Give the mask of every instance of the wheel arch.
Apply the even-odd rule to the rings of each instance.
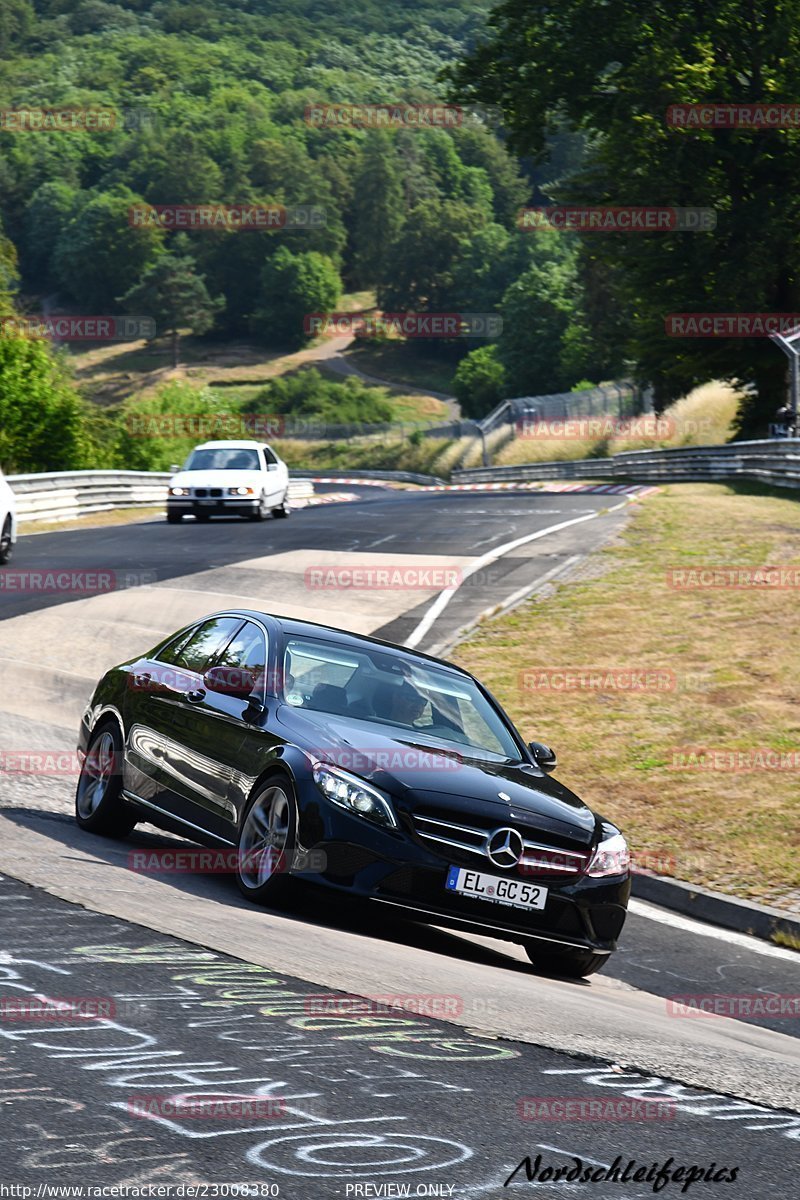
[[[242,826],[253,799],[266,780],[276,774],[281,774],[288,778],[292,789],[292,798],[295,810],[296,830],[300,827],[300,812],[298,770],[302,763],[308,764],[307,756],[294,746],[284,745],[277,748],[275,755],[263,768],[256,777],[238,816],[237,831],[241,832]]]
[[[124,750],[126,742],[124,721],[119,709],[114,705],[109,703],[101,706],[96,713],[89,732],[90,740],[102,726],[111,724],[115,725],[120,735]]]

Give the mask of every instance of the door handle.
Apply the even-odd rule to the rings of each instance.
[[[184,698],[189,702],[195,704],[200,703],[205,697],[206,693],[204,689],[197,689],[197,690],[184,693]]]

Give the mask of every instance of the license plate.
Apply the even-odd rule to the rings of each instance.
[[[542,910],[545,906],[548,892],[546,887],[535,885],[518,879],[496,876],[453,866],[449,868],[445,887],[450,890],[489,902],[521,908]]]
[[[203,505],[216,505],[219,501],[216,499],[208,499],[202,498],[197,501],[198,504]]]

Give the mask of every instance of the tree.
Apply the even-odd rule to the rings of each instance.
[[[529,195],[529,186],[520,174],[518,164],[506,148],[490,130],[480,125],[465,125],[454,132],[455,146],[462,161],[469,166],[482,168],[491,184],[493,207],[496,221],[512,228],[520,208],[525,205]]]
[[[488,223],[488,214],[459,201],[446,200],[423,203],[411,211],[400,233],[390,247],[386,259],[385,280],[378,292],[378,302],[387,311],[430,312],[445,312],[452,293],[457,266],[471,238]]]
[[[445,304],[450,310],[462,312],[491,313],[496,311],[507,288],[520,275],[527,265],[529,247],[500,225],[491,223],[476,230],[467,238],[462,239],[458,256],[453,265],[451,294],[445,298]]]
[[[13,315],[14,309],[14,299],[16,295],[19,281],[17,255],[15,247],[11,240],[4,236],[0,227],[0,317]]]
[[[505,394],[505,370],[498,358],[496,345],[486,345],[474,350],[461,360],[455,373],[453,384],[453,389],[461,407],[462,414],[469,418],[480,418],[484,416],[502,400]]]
[[[0,465],[5,471],[20,473],[77,469],[87,466],[90,449],[84,404],[73,388],[46,341],[33,338],[1,336],[0,341]]]
[[[573,380],[563,362],[563,343],[575,311],[575,271],[574,257],[533,263],[507,291],[501,307],[503,326],[498,342],[497,355],[505,370],[508,395],[515,396],[555,393],[569,387]]]
[[[386,276],[386,263],[388,246],[399,233],[404,217],[402,184],[395,158],[392,139],[385,132],[374,132],[366,140],[359,169],[356,176],[353,203],[353,222],[354,272],[357,282],[362,285],[382,284]]]
[[[796,5],[788,0],[728,0],[709,9],[687,0],[655,6],[647,0],[567,0],[555,7],[540,0],[505,0],[490,17],[492,33],[451,75],[460,97],[499,106],[516,149],[542,159],[547,135],[561,120],[592,135],[584,172],[561,182],[558,200],[582,203],[698,206],[716,209],[718,222],[715,233],[585,234],[610,272],[606,306],[620,306],[620,338],[642,381],[653,381],[660,405],[698,382],[717,377],[756,385],[744,421],[749,430],[762,425],[784,396],[785,363],[767,338],[677,339],[665,335],[665,318],[672,312],[800,312],[800,198],[796,185],[800,170],[800,136],[795,129],[751,130],[669,128],[665,119],[668,105],[701,102],[782,103],[800,90],[800,36]]]
[[[304,326],[305,317],[318,313],[328,313],[335,310],[341,294],[341,280],[333,260],[313,250],[296,254],[282,246],[265,264],[261,277],[261,302],[252,319],[251,326],[256,336],[267,344],[285,349],[297,349],[312,338]]]
[[[156,226],[146,225],[135,227],[130,223],[129,214],[133,206],[142,203],[140,198],[124,186],[93,195],[65,226],[57,243],[54,254],[54,269],[59,286],[92,313],[114,312],[117,297],[132,287],[163,250],[164,231]]]
[[[80,194],[76,188],[60,180],[54,180],[40,186],[32,195],[26,207],[22,248],[22,255],[25,277],[32,290],[44,292],[54,286],[53,255],[64,226],[68,223],[81,205]]]
[[[194,260],[187,256],[163,254],[145,272],[139,281],[119,301],[131,312],[139,311],[155,320],[157,329],[171,334],[172,366],[177,368],[179,360],[179,332],[181,328],[188,328],[197,335],[207,332],[212,327],[216,313],[224,306],[224,298],[211,299],[203,277],[196,273]]]
[[[24,42],[30,35],[36,24],[36,12],[29,0],[3,0],[3,14],[0,23],[0,54],[4,57],[8,56],[16,44]]]

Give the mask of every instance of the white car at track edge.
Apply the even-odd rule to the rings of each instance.
[[[235,515],[258,521],[263,519],[271,512],[276,518],[289,516],[288,492],[289,480],[287,466],[269,445],[253,440],[221,440],[204,442],[193,450],[182,469],[178,469],[170,481],[167,499],[167,522],[179,523],[185,515],[193,515],[199,522],[208,522],[212,516]]]
[[[11,555],[17,539],[17,523],[16,502],[14,493],[0,469],[0,564],[7,562]]]

